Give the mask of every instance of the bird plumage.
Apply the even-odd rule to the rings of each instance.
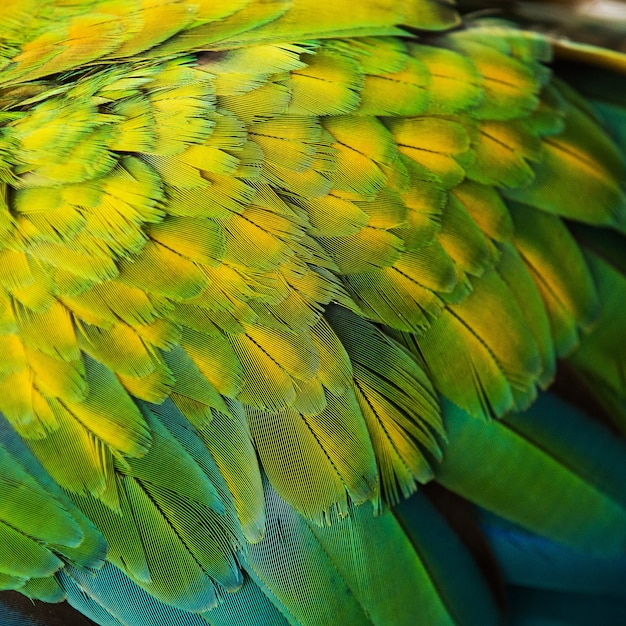
[[[53,603],[65,598],[98,624],[497,624],[502,610],[472,552],[422,493],[409,497],[432,480],[514,525],[529,547],[540,537],[560,559],[566,550],[587,552],[620,572],[626,540],[625,447],[617,433],[544,392],[562,367],[581,378],[624,433],[626,360],[620,339],[624,334],[626,194],[623,96],[611,97],[579,75],[572,86],[548,69],[557,41],[486,17],[462,22],[452,5],[437,1],[364,0],[352,6],[340,1],[321,9],[311,0],[12,1],[5,10],[0,37],[0,587]],[[570,42],[566,48],[616,74],[624,57]],[[484,519],[498,555],[507,554],[497,524]],[[520,588],[529,582],[513,572],[509,584]]]

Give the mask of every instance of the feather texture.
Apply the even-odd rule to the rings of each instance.
[[[365,0],[349,6],[343,0],[320,8],[313,0],[42,0],[11,0],[5,8],[0,32],[0,587],[50,602],[65,599],[99,624],[478,624],[499,624],[502,615],[491,582],[462,541],[463,532],[433,508],[419,487],[432,479],[497,515],[550,543],[616,560],[625,546],[624,445],[618,436],[553,396],[538,395],[557,375],[557,356],[587,385],[624,434],[623,308],[626,291],[623,240],[626,211],[623,99],[581,95],[551,71],[552,39],[488,18],[465,19],[445,0]],[[538,582],[513,572],[507,581],[514,604],[531,598],[528,620],[539,619],[542,592],[518,588]],[[597,63],[603,52],[570,46],[580,57]],[[494,524],[495,550],[511,557]],[[619,55],[606,53],[605,65],[620,71]]]

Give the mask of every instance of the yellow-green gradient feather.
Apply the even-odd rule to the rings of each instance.
[[[595,253],[584,228],[612,229],[621,244],[626,225],[624,134],[613,130],[624,103],[597,105],[551,72],[552,40],[486,17],[463,21],[445,0],[342,0],[322,6],[311,0],[11,0],[4,9],[0,29],[0,586],[34,598],[71,600],[100,624],[218,624],[253,623],[350,624],[497,624],[499,603],[463,542],[422,494],[401,503],[433,479],[467,499],[552,541],[614,555],[626,547],[626,502],[593,476],[626,476],[577,440],[576,423],[594,450],[606,440],[618,459],[624,442],[556,401],[545,411],[563,415],[562,441],[533,404],[560,371],[558,358],[589,382],[624,433],[624,359],[613,343],[624,337],[624,255]],[[110,598],[125,593],[145,609],[145,620],[130,605],[113,610]]]

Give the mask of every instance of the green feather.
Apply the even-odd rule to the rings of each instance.
[[[444,418],[448,430],[449,442],[442,464],[437,468],[436,479],[449,489],[533,532],[592,554],[605,555],[621,554],[626,544],[626,503],[620,477],[626,469],[624,443],[571,407],[553,397],[544,396],[525,414],[508,416],[502,421],[484,422],[471,417],[456,407],[445,405]]]

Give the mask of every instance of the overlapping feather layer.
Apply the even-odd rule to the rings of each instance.
[[[386,509],[432,478],[450,440],[450,460],[442,465],[442,482],[459,489],[458,448],[464,441],[454,420],[447,435],[438,399],[441,394],[475,418],[489,419],[527,408],[554,377],[557,358],[571,353],[595,321],[617,306],[606,293],[624,276],[597,257],[585,256],[562,219],[625,230],[624,156],[581,97],[549,75],[547,40],[490,22],[423,38],[402,37],[401,25],[437,33],[458,23],[453,10],[439,2],[360,2],[348,13],[341,1],[310,20],[315,3],[304,1],[90,2],[10,2],[3,18],[0,81],[0,410],[4,416],[1,453],[3,497],[47,512],[46,528],[31,528],[30,510],[0,509],[0,546],[20,546],[19,555],[0,553],[1,584],[35,597],[58,600],[66,592],[101,621],[97,590],[89,601],[74,590],[92,585],[88,569],[109,561],[100,576],[133,581],[121,584],[167,611],[197,612],[199,622],[222,623],[249,602],[270,619],[328,623],[305,595],[343,582],[348,623],[390,623],[389,606],[370,599],[386,565],[362,536],[381,532],[381,550],[404,546],[410,524]],[[427,595],[414,601],[434,612],[430,624],[453,619],[456,611],[443,603],[419,549],[406,549],[407,591],[415,582]],[[626,519],[625,502],[606,503],[612,530]],[[360,558],[377,563],[376,581],[354,576]],[[621,401],[617,372],[602,383]],[[488,427],[472,421],[476,442]],[[487,591],[480,614],[493,614]]]

